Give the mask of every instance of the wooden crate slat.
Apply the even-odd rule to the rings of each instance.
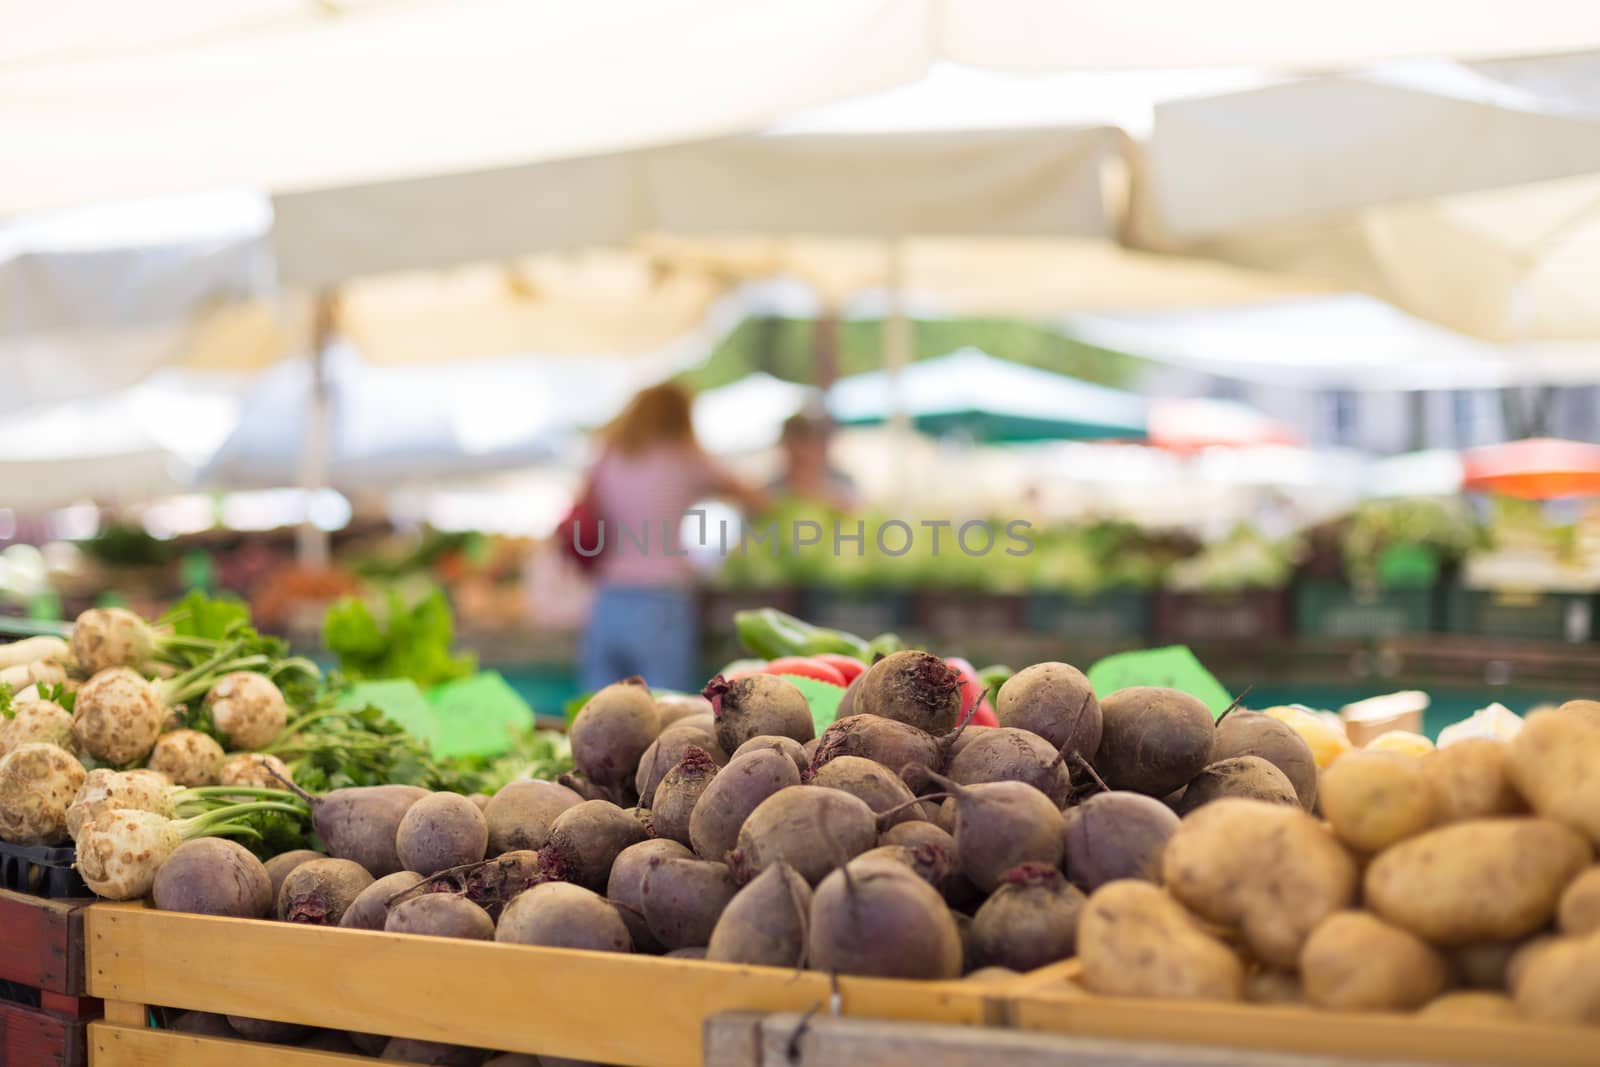
[[[277,1045],[196,1036],[163,1030],[139,1029],[94,1022],[89,1027],[88,1039],[94,1067],[357,1067],[377,1062],[368,1057],[349,1056]]]
[[[859,1067],[897,1067],[904,1064],[933,1067],[1059,1067],[1065,1063],[1080,1067],[1385,1067],[1400,1067],[1395,1060],[1357,1059],[1140,1041],[1136,1042],[1045,1033],[835,1018],[809,1018],[793,1013],[762,1016],[735,1014],[714,1017],[707,1024],[705,1067],[834,1067],[843,1063]]]
[[[69,1019],[20,1005],[0,1001],[0,1063],[8,1067],[85,1067],[87,1047],[84,1021]]]
[[[59,994],[81,995],[84,991],[81,911],[91,902],[84,900],[52,900],[0,889],[0,931],[4,931],[4,939],[0,943],[0,979]]]
[[[1427,1063],[1474,1064],[1526,1067],[1593,1067],[1600,1059],[1600,1033],[1593,1028],[1553,1026],[1528,1022],[1445,1020],[1386,1013],[1343,1013],[1288,1006],[1105,997],[1064,988],[1059,991],[1037,989],[1015,996],[1008,1021],[1016,1028],[1095,1037],[1225,1048]]]
[[[97,904],[88,914],[89,990],[105,1000],[258,1017],[330,1028],[396,1035],[493,1049],[631,1064],[698,1065],[703,1018],[722,1011],[804,1011],[829,1004],[832,983],[820,973],[569,950],[546,949],[166,913],[138,906]],[[1004,1019],[1003,986],[841,978],[839,988],[844,1014],[977,1025]]]

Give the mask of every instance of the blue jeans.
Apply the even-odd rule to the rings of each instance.
[[[635,675],[642,676],[651,687],[696,693],[703,684],[696,596],[689,589],[603,586],[596,593],[592,614],[580,648],[580,681],[587,692]]]

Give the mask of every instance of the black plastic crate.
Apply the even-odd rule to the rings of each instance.
[[[0,888],[53,899],[93,896],[74,867],[75,847],[21,846],[0,842]]]

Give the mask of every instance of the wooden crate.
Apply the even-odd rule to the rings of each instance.
[[[1503,1067],[1590,1067],[1600,1062],[1600,1029],[1517,1022],[1445,1020],[1389,1013],[1343,1013],[1288,1006],[1107,997],[1090,994],[1077,982],[1082,971],[1074,959],[1028,975],[1006,987],[1011,998],[1006,1021],[1017,1029],[1087,1037],[1165,1043],[1208,1049],[1246,1050],[1400,1063],[1495,1065]]]
[[[145,1029],[149,1005],[250,1016],[341,1030],[388,1034],[491,1049],[637,1065],[696,1065],[702,1062],[702,1021],[720,1012],[830,1011],[835,992],[828,976],[815,972],[440,939],[160,912],[137,905],[98,904],[88,911],[89,989],[106,1001],[104,1022],[90,1026],[91,1067],[351,1067],[371,1060]],[[998,1024],[1005,1014],[1002,986],[959,982],[914,982],[841,977],[837,984],[837,1011],[847,1016],[971,1025]]]
[[[0,1000],[0,1063],[10,1067],[82,1067],[87,1061],[86,1026],[100,1013],[99,1002],[85,995],[83,913],[90,901],[45,899],[0,889],[0,981],[27,992],[27,1001]]]

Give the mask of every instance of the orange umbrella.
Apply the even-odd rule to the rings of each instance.
[[[1546,499],[1569,496],[1600,495],[1600,445],[1550,438],[1535,438],[1469,450],[1464,455],[1463,490],[1495,493],[1529,499]]]

